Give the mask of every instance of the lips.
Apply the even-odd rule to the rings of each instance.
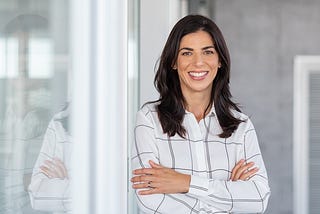
[[[202,71],[196,72],[192,71],[187,73],[189,74],[189,75],[192,79],[197,80],[201,80],[205,78],[208,73],[208,71]]]

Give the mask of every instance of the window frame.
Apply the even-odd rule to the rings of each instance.
[[[311,73],[320,72],[320,56],[296,56],[294,59],[294,112],[293,135],[294,144],[293,147],[293,162],[294,202],[294,214],[303,214],[309,212],[309,183],[308,185],[309,177],[309,155],[308,157],[309,149],[309,76]]]

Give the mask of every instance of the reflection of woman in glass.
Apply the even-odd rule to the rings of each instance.
[[[222,34],[218,28],[210,19],[196,15],[189,15],[179,21],[174,27],[170,34],[162,53],[159,66],[155,78],[155,84],[160,94],[159,100],[145,105],[137,114],[137,123],[135,129],[135,141],[133,145],[132,156],[133,176],[131,180],[136,191],[138,204],[142,213],[227,213],[231,212],[240,213],[261,213],[266,209],[270,192],[266,171],[259,147],[255,130],[249,118],[240,111],[236,104],[231,101],[231,94],[229,90],[230,62],[228,50]]]
[[[64,110],[55,115],[49,124],[44,139],[42,147],[34,168],[33,171],[31,183],[29,186],[29,193],[32,207],[37,210],[60,212],[71,212],[71,203],[70,180],[69,176],[70,172],[70,165],[72,145],[70,136],[68,131],[69,107],[68,105]]]

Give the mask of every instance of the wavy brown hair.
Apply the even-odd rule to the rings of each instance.
[[[183,96],[177,71],[172,68],[176,61],[178,56],[178,52],[181,40],[185,35],[199,31],[199,30],[204,31],[210,34],[214,43],[215,48],[218,54],[221,65],[214,80],[209,103],[204,113],[204,117],[213,105],[213,102],[219,123],[223,131],[219,136],[223,138],[230,137],[232,133],[236,130],[238,126],[242,121],[234,116],[231,111],[233,109],[241,112],[237,105],[231,101],[231,95],[229,87],[230,71],[230,58],[227,46],[221,31],[213,21],[201,15],[188,15],[176,23],[171,32],[167,40],[160,58],[159,65],[155,75],[154,84],[160,95],[159,99],[154,102],[160,102],[157,105],[157,111],[164,133],[166,133],[170,136],[177,134],[185,138],[186,130],[182,124],[185,113],[185,100]]]

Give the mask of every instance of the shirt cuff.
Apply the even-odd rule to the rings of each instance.
[[[208,195],[209,183],[209,179],[197,176],[192,175],[191,178],[190,184],[189,191],[187,194],[195,195],[200,196],[206,196]]]

